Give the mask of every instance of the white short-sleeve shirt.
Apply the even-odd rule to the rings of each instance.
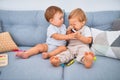
[[[66,26],[64,24],[60,27],[57,27],[51,24],[50,24],[47,30],[47,38],[46,42],[48,45],[52,45],[59,46],[66,45],[66,40],[57,40],[53,38],[52,39],[52,35],[56,33],[61,34],[66,34]]]

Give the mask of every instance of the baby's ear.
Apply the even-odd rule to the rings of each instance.
[[[85,21],[81,22],[83,23],[83,25],[87,22]]]
[[[52,17],[49,21],[51,24],[53,22],[53,18]]]

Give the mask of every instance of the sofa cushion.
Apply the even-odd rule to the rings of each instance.
[[[1,21],[0,22],[0,34],[2,32],[2,28]]]
[[[14,50],[18,50],[19,49],[16,44],[13,40],[10,34],[8,33],[10,32],[3,32],[1,33],[0,34],[0,53],[3,52],[11,51]]]
[[[41,11],[7,11],[3,10],[3,12],[1,9],[0,13],[0,17],[2,21],[3,24],[1,25],[4,26],[3,29],[3,31],[7,31],[10,32],[15,42],[20,46],[31,46],[35,45],[39,43],[44,43],[46,39],[46,34],[47,28],[49,24],[45,19],[44,16],[44,11],[40,10]]]
[[[100,55],[114,58],[120,59],[120,53],[119,55],[120,49],[120,31],[101,31],[96,29],[95,31],[95,29],[93,30],[92,28],[93,34],[97,34],[94,32],[99,32],[94,38],[93,36],[94,40],[93,38],[93,43],[91,48],[96,55]]]
[[[119,76],[120,72],[119,68],[120,64],[120,60],[109,58],[108,57],[96,56],[97,58],[97,60],[95,61],[93,65],[90,69],[86,69],[84,66],[84,65],[81,64],[76,62],[70,66],[66,67],[65,66],[64,75],[64,80],[120,80],[120,74]]]
[[[112,30],[116,31],[119,30],[120,30],[120,18],[118,19],[114,21],[113,20],[112,26]]]
[[[103,11],[99,12],[93,13],[93,20],[92,21],[93,25],[90,27],[96,28],[102,30],[111,30],[112,24],[112,22],[120,17],[120,11],[115,11],[117,12],[113,11]]]
[[[31,57],[28,59],[21,59],[15,56],[16,53],[14,52],[9,52],[8,55],[9,61],[8,65],[4,67],[0,67],[0,80],[63,80],[62,73],[63,70],[62,67],[58,67],[56,68],[51,65],[48,59],[44,60],[44,58],[43,60],[41,54],[35,55]],[[26,50],[32,47],[20,47],[21,50]]]

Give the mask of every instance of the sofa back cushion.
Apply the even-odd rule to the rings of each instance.
[[[0,34],[2,32],[2,28],[1,21],[0,22]]]
[[[39,43],[44,43],[46,39],[47,28],[49,25],[49,24],[46,20],[44,16],[44,11],[40,10],[34,11],[36,10],[30,11],[14,11],[0,10],[0,21],[2,25],[2,31],[4,31],[8,32],[12,35],[13,39],[18,46],[33,46]],[[117,19],[120,18],[120,11],[103,11],[99,12],[85,12],[85,13],[87,17],[87,21],[86,25],[90,27],[91,27],[103,30],[111,30],[112,22]],[[65,18],[64,22],[67,27],[68,25],[68,16],[70,12],[65,12]]]
[[[118,20],[117,18],[114,22],[113,20],[112,26],[112,30],[115,31],[120,30],[120,17]]]
[[[92,19],[93,23],[93,26],[91,27],[96,28],[102,30],[112,30],[112,22],[117,19],[120,18],[120,11],[103,11],[99,12],[93,12],[93,21]]]
[[[2,21],[3,31],[7,31],[10,32],[10,33],[12,36],[17,45],[22,46],[33,46],[39,43],[44,43],[46,39],[46,34],[47,28],[49,24],[45,19],[44,16],[44,11],[40,10],[41,11],[2,11],[1,9],[0,14],[0,18]]]

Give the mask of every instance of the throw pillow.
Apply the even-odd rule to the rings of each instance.
[[[1,33],[0,34],[0,53],[3,52],[11,51],[14,50],[18,50],[19,49],[13,40],[9,33],[10,32],[3,32]]]
[[[93,37],[94,39],[93,38],[93,43],[91,48],[93,52],[97,55],[105,56],[108,57],[120,59],[120,31],[101,31],[100,33]]]
[[[120,30],[120,19],[116,19],[118,20],[113,21],[112,26],[112,30],[117,31],[115,30]]]

